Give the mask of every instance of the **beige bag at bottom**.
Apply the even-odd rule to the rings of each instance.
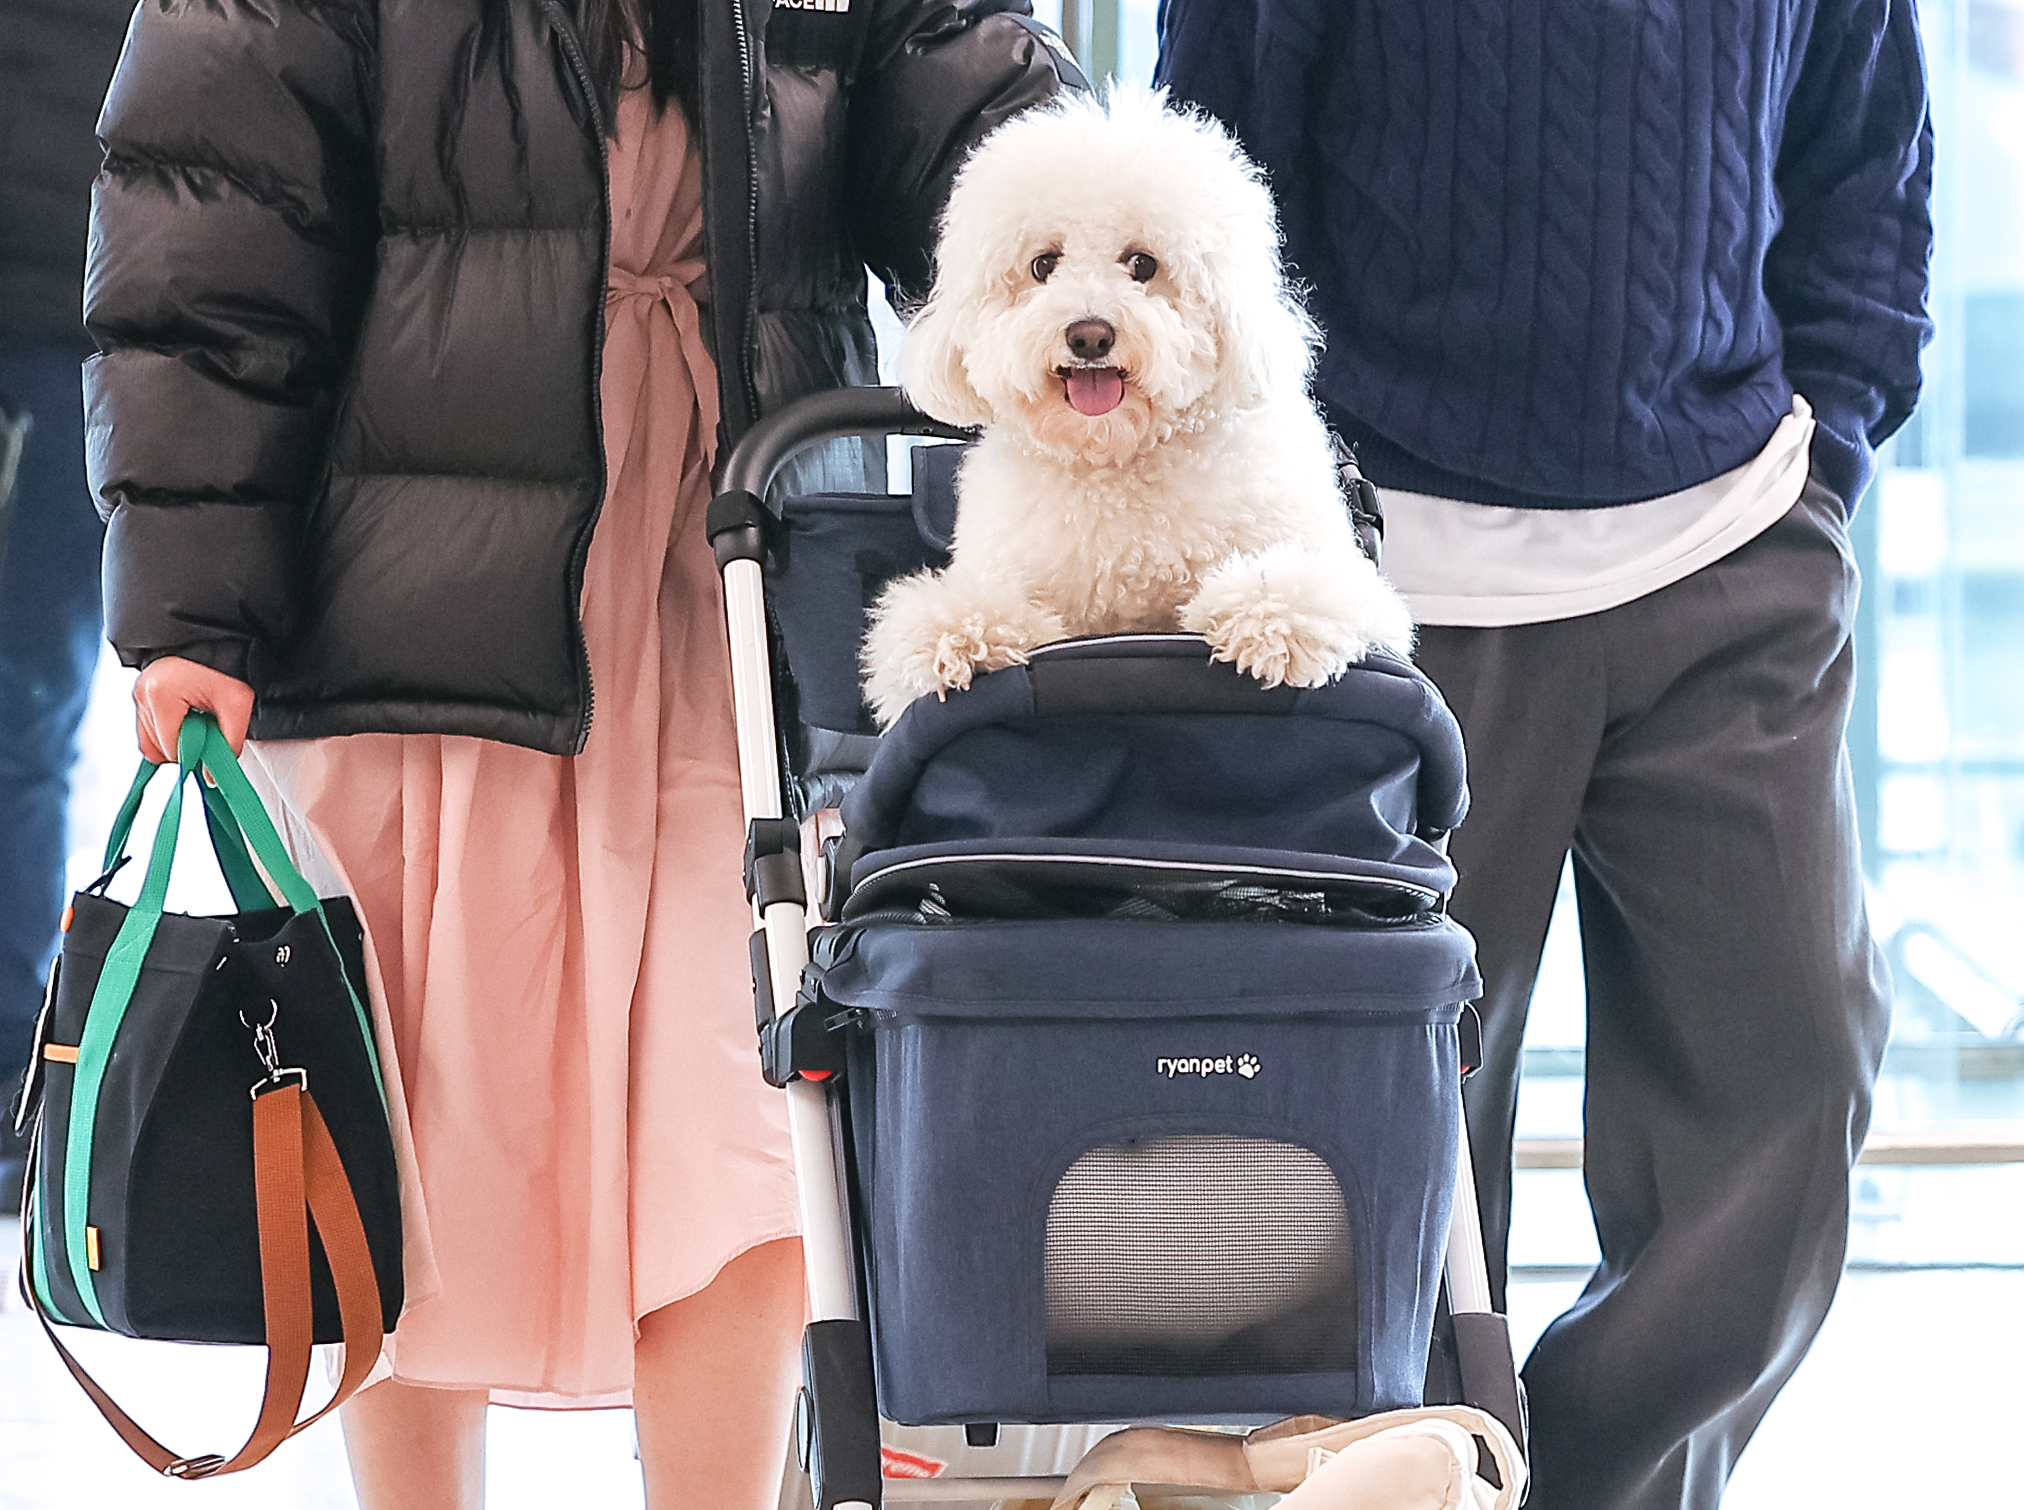
[[[1513,1510],[1521,1501],[1527,1469],[1503,1423],[1468,1406],[1450,1406],[1393,1412],[1342,1424],[1298,1417],[1242,1436],[1174,1428],[1134,1428],[1106,1437],[1083,1458],[1050,1510],[1203,1510],[1246,1503],[1234,1497],[1283,1493],[1276,1510]],[[1227,1492],[1229,1496],[1138,1494],[1133,1485],[1182,1484]],[[1478,1438],[1488,1444],[1502,1488],[1495,1488],[1478,1475]]]

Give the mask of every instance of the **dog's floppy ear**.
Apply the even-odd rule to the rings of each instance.
[[[1319,333],[1287,285],[1276,256],[1250,256],[1221,264],[1210,258],[1202,277],[1210,292],[1211,316],[1221,354],[1216,390],[1221,406],[1247,409],[1280,395],[1305,392]]]
[[[1185,197],[1196,207],[1200,229],[1184,257],[1182,283],[1200,299],[1218,347],[1218,373],[1211,399],[1221,409],[1244,409],[1305,389],[1320,336],[1285,276],[1277,208],[1264,177],[1224,125],[1196,109],[1161,110],[1158,118],[1169,144],[1166,158],[1186,173]],[[1162,97],[1140,98],[1132,108],[1160,108]]]
[[[969,382],[962,347],[957,338],[957,311],[938,290],[909,322],[899,361],[901,382],[910,401],[932,417],[958,426],[980,426],[991,419],[991,410]]]

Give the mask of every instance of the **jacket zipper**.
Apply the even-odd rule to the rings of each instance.
[[[568,579],[583,705],[575,740],[575,753],[581,754],[586,745],[594,714],[595,691],[581,612],[581,602],[588,552],[609,483],[605,459],[601,383],[605,336],[604,293],[609,285],[612,229],[609,166],[605,123],[600,101],[581,51],[580,42],[560,0],[541,0],[542,9],[554,28],[584,98],[592,123],[601,184],[603,250],[592,318],[592,354],[590,380],[597,487],[592,510],[573,545]]]
[[[696,122],[702,141],[705,194],[704,228],[711,287],[709,325],[718,378],[722,434],[733,443],[757,420],[758,406],[752,349],[755,326],[753,287],[758,260],[757,151],[754,122],[756,46],[747,28],[741,0],[699,0],[704,66],[699,70]],[[739,75],[737,91],[729,90],[730,59],[735,56]],[[717,27],[728,20],[731,35],[721,36]],[[742,159],[733,157],[736,143],[743,143]],[[722,57],[725,66],[709,66],[712,57]]]
[[[753,122],[756,107],[754,60],[742,0],[732,0],[733,26],[738,45],[741,87],[741,122],[745,153],[745,218],[747,265],[752,283],[747,285],[742,317],[739,357],[739,380],[747,406],[746,423],[749,428],[760,416],[753,357],[755,351],[757,252],[757,174],[756,137]]]

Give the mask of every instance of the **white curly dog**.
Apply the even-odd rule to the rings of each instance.
[[[989,135],[959,173],[942,225],[932,294],[910,324],[900,363],[906,392],[928,415],[984,431],[961,465],[951,565],[891,583],[876,603],[862,656],[868,700],[887,726],[917,697],[968,686],[974,673],[1023,662],[1034,647],[1074,635],[1158,631],[1199,633],[1217,655],[1267,684],[1323,685],[1373,648],[1408,654],[1413,630],[1408,610],[1358,548],[1327,431],[1306,392],[1316,332],[1289,292],[1281,265],[1274,204],[1258,173],[1220,125],[1167,108],[1159,93],[1118,88],[1104,104],[1082,97],[1019,116]]]

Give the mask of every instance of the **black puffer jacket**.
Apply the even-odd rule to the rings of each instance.
[[[93,481],[108,520],[107,634],[130,665],[175,652],[244,678],[259,691],[254,736],[288,738],[370,731],[469,733],[565,754],[581,748],[591,725],[591,692],[576,606],[604,480],[597,405],[606,250],[603,124],[565,8],[552,0],[151,0],[142,6],[99,125],[107,156],[96,199],[86,314],[100,351],[85,374]],[[736,0],[700,0],[706,252],[727,439],[791,396],[873,378],[863,264],[903,291],[925,284],[934,221],[961,156],[992,124],[1056,92],[1067,65],[1015,0],[857,0],[848,12]],[[855,449],[830,459],[828,482],[849,483]]]
[[[81,317],[81,289],[89,193],[99,160],[91,130],[133,8],[131,0],[0,0],[0,341],[87,347]]]

